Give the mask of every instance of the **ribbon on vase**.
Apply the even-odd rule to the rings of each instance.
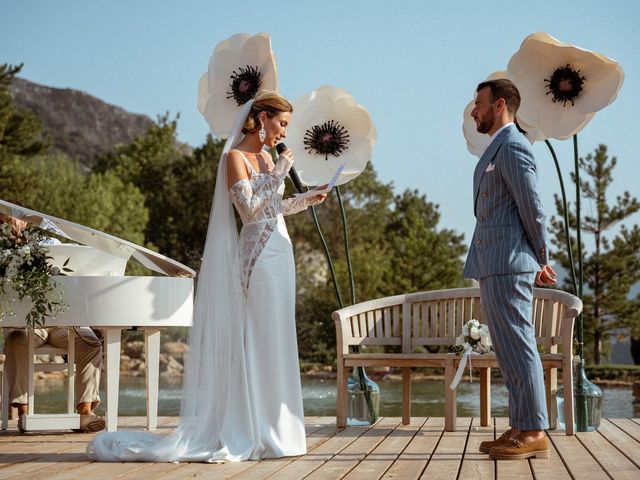
[[[468,346],[462,354],[460,362],[454,378],[449,387],[452,391],[456,389],[462,377],[465,367],[468,361],[469,367],[470,382],[472,383],[472,374],[471,359],[471,355],[476,354],[473,350],[471,346]]]

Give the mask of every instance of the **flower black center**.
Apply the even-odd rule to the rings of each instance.
[[[316,125],[306,130],[304,140],[305,150],[312,154],[317,154],[324,155],[326,161],[329,155],[339,157],[342,152],[348,149],[349,137],[348,131],[344,127],[334,120],[330,120],[320,125]]]
[[[569,101],[573,107],[575,99],[580,95],[586,77],[580,75],[580,70],[575,70],[568,64],[564,67],[560,67],[555,70],[550,79],[545,79],[547,91],[546,95],[553,94],[552,102],[562,102],[564,107]]]
[[[242,105],[255,97],[261,86],[261,75],[257,67],[246,65],[248,66],[238,68],[238,73],[234,70],[232,75],[230,76],[231,82],[229,85],[231,91],[227,91],[227,99],[234,98],[238,106]]]

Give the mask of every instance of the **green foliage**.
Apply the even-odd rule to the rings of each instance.
[[[100,230],[140,244],[145,244],[144,232],[149,216],[144,204],[145,199],[140,190],[129,182],[125,182],[113,173],[94,173],[83,175],[76,164],[64,156],[48,154],[47,144],[43,141],[42,124],[32,112],[18,110],[8,89],[12,79],[21,68],[2,65],[0,69],[0,191],[3,199],[23,206]]]
[[[629,299],[629,293],[632,287],[640,281],[640,230],[636,224],[630,228],[620,223],[640,210],[640,203],[627,192],[610,204],[607,198],[607,191],[613,180],[613,171],[617,162],[616,157],[608,158],[606,145],[600,145],[594,153],[578,160],[581,173],[581,196],[592,206],[584,209],[594,213],[583,217],[582,231],[593,235],[594,249],[589,253],[583,245],[585,286],[583,315],[584,319],[586,356],[589,361],[600,364],[608,354],[608,342],[602,342],[607,335],[620,328],[630,329],[634,335],[640,336],[638,321],[640,317],[640,298]],[[559,217],[553,217],[551,223],[554,234],[552,241],[556,247],[553,256],[566,270],[570,269],[562,218],[563,208],[560,199],[556,195],[556,206]],[[569,205],[569,228],[575,231],[576,223],[575,206]],[[621,226],[616,235],[607,235],[608,231],[614,226]],[[572,234],[573,251],[577,252],[577,243]],[[572,286],[568,280],[563,287],[571,292]]]
[[[356,302],[400,293],[463,286],[461,256],[466,251],[462,236],[448,230],[437,231],[439,216],[438,207],[416,192],[408,191],[394,198],[392,185],[380,182],[372,165],[368,165],[364,172],[355,180],[341,188],[348,223],[350,248],[356,287]],[[339,308],[320,242],[309,214],[300,214],[286,219],[296,252],[297,276],[297,323],[300,354],[303,360],[330,364],[335,362],[335,328],[330,313]],[[334,262],[343,299],[346,304],[351,304],[341,218],[335,194],[331,194],[323,204],[317,208],[318,216]]]
[[[166,115],[159,118],[157,123],[152,126],[147,134],[136,139],[131,144],[120,146],[99,159],[95,171],[112,173],[124,182],[133,184],[143,193],[149,214],[149,221],[145,230],[145,239],[162,253],[194,268],[198,269],[205,240],[217,166],[223,143],[208,136],[205,144],[191,153],[181,146],[176,137],[177,119],[171,120]]]
[[[436,230],[440,215],[437,210],[438,206],[427,201],[424,195],[420,196],[417,191],[406,190],[403,194],[395,197],[395,207],[391,213],[389,222],[386,228],[390,249],[393,253],[391,260],[391,267],[387,272],[386,285],[393,288],[386,294],[409,293],[418,291],[457,287],[466,285],[461,274],[463,267],[461,257],[466,251],[462,236],[450,230]]]
[[[640,379],[640,365],[628,365],[606,364],[601,365],[590,365],[586,367],[586,373],[589,378],[595,378],[611,380],[616,380],[631,381]]]
[[[48,148],[48,143],[44,137],[40,120],[31,111],[21,111],[16,108],[13,98],[8,88],[13,78],[20,72],[22,65],[14,66],[3,63],[0,67],[0,167],[11,160],[14,155],[30,157],[45,152]]]
[[[78,172],[77,165],[62,155],[50,156],[16,160],[7,171],[6,185],[3,185],[3,195],[20,204],[32,209],[103,231],[139,244],[144,244],[144,229],[148,220],[148,213],[144,205],[144,197],[138,189],[130,184],[126,184],[112,173],[94,173],[84,176]]]

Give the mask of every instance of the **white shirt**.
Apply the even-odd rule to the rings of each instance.
[[[490,136],[492,142],[493,140],[501,131],[508,127],[515,124],[513,123],[515,122],[509,122],[496,131],[493,135]]]

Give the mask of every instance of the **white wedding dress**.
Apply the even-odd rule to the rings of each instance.
[[[104,432],[97,435],[86,449],[90,459],[105,461],[187,461],[218,462],[300,455],[306,453],[304,418],[295,327],[295,269],[292,247],[283,216],[303,210],[311,203],[308,198],[283,200],[284,182],[289,166],[282,167],[280,162],[271,172],[257,173],[245,157],[251,176],[226,189],[226,161],[224,153],[218,173],[214,203],[198,286],[193,326],[189,338],[189,355],[186,362],[180,423],[177,429],[165,436],[139,431]],[[235,206],[244,224],[238,239],[230,200]]]

